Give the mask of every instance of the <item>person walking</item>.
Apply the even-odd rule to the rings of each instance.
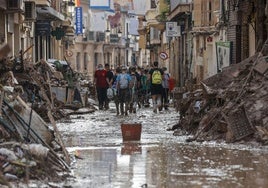
[[[105,69],[107,72],[106,76],[106,80],[108,85],[107,89],[112,87],[112,85],[114,81],[113,76],[114,78],[114,75],[110,68],[110,65],[109,64],[105,64]],[[104,106],[107,111],[109,109],[109,105],[110,99],[109,101],[108,97],[106,97],[105,105]]]
[[[153,66],[151,70],[149,72],[149,77],[151,84],[151,94],[153,106],[153,112],[156,113],[157,113],[157,108],[160,112],[162,109],[161,110],[162,102],[161,104],[162,89],[163,71],[162,69],[158,68],[158,61],[154,61],[156,62],[153,62]]]
[[[108,72],[104,69],[102,64],[100,64],[97,66],[97,70],[95,71],[94,78],[94,84],[96,88],[98,98],[99,106],[99,110],[103,110],[104,109],[104,105],[107,99],[107,92],[108,84],[106,79],[107,73]]]
[[[116,80],[117,84],[117,88],[119,97],[119,106],[121,115],[128,115],[129,105],[130,97],[129,88],[129,84],[131,80],[131,78],[129,74],[127,73],[127,69],[124,65],[121,70],[122,72],[117,76]]]
[[[167,109],[168,111],[168,107],[169,99],[168,101],[169,91],[169,79],[170,77],[166,67],[163,67],[163,71],[164,73],[162,83],[162,88],[163,86],[162,93],[162,97],[161,99],[162,105],[166,111]]]
[[[148,80],[148,71],[147,69],[143,69],[141,72],[141,100],[140,100],[142,105],[145,107],[149,107],[150,104],[149,101],[150,84]]]
[[[113,98],[116,108],[117,115],[119,115],[119,96],[118,92],[119,93],[117,89],[117,82],[118,82],[117,78],[118,76],[121,72],[121,68],[119,67],[117,67],[115,71],[114,78],[113,76],[114,83],[113,81],[112,90],[113,88],[116,92]]]
[[[131,67],[130,70],[130,74],[131,80],[129,84],[130,94],[130,103],[129,112],[132,113],[136,113],[136,109],[138,104],[138,89],[140,84],[139,83],[139,76],[136,72],[136,68],[135,67]]]

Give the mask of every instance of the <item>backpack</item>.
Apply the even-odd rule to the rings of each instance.
[[[154,70],[152,76],[152,84],[161,84],[162,82],[162,76],[160,70]]]
[[[124,89],[128,88],[129,84],[129,81],[126,74],[121,74],[119,77],[119,87],[120,89]]]
[[[136,75],[132,75],[134,74],[130,75],[131,76],[131,80],[129,84],[129,87],[130,89],[135,88],[133,89],[137,88],[137,80]]]

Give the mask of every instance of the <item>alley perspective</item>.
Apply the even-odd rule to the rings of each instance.
[[[71,0],[0,0],[0,170],[0,187],[120,187],[124,188],[149,187],[194,187],[267,187],[268,121],[268,0]]]

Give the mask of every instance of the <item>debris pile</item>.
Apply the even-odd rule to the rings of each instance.
[[[205,80],[200,83],[200,89],[192,90],[187,92],[183,91],[177,91],[176,105],[180,115],[180,122],[173,127],[174,135],[180,135],[185,134],[194,135],[193,137],[188,139],[187,141],[202,141],[223,139],[227,142],[234,142],[242,140],[251,141],[258,141],[264,144],[268,145],[268,60],[268,56],[264,55],[265,48],[262,52],[258,53],[251,57],[237,64],[232,65],[226,68],[220,73],[213,76]]]
[[[0,170],[1,168],[0,177],[0,184],[5,185],[8,187],[11,187],[15,184],[19,184],[21,179],[28,184],[32,179],[39,180],[45,180],[49,185],[49,182],[60,182],[64,177],[63,175],[59,175],[59,172],[67,172],[63,174],[69,177],[68,172],[69,167],[63,159],[59,158],[55,152],[40,144],[26,144],[15,142],[7,142],[1,144],[0,153]]]
[[[42,60],[36,63],[23,59],[24,52],[20,52],[19,58],[14,58],[6,57],[10,50],[8,45],[0,47],[0,144],[0,184],[4,184],[10,187],[9,181],[21,179],[26,180],[36,179],[40,180],[61,179],[59,172],[69,172],[69,167],[70,159],[57,129],[55,121],[67,117],[79,108],[86,107],[94,111],[94,108],[87,103],[88,93],[88,89],[82,93],[81,85],[79,81],[82,77],[73,72],[67,61],[63,63],[59,61],[53,61],[52,63]],[[85,84],[87,89],[89,84]]]

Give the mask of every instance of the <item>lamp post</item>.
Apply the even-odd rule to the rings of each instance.
[[[127,33],[126,44],[126,65],[129,66],[129,58],[130,44],[132,35],[128,34]]]
[[[121,47],[120,49],[121,41],[122,33],[119,27],[119,30],[117,32],[117,38],[118,36],[117,45],[115,48],[117,53],[117,58],[115,64],[115,65],[120,67],[121,65]],[[118,65],[117,63],[118,61]]]

